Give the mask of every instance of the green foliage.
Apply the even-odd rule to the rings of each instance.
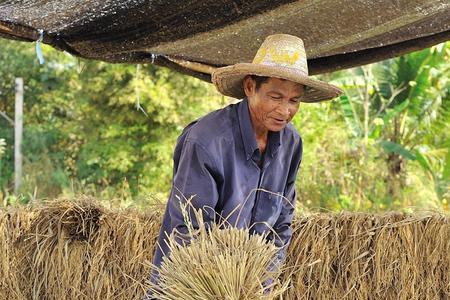
[[[380,142],[381,147],[388,153],[395,153],[401,156],[406,159],[411,160],[416,160],[416,156],[406,149],[399,144],[389,141],[384,141],[384,140]]]
[[[358,114],[356,113],[352,103],[347,95],[344,95],[339,98],[343,116],[352,134],[356,137],[361,136],[362,128],[361,123],[358,117]]]
[[[186,125],[209,111],[224,106],[228,100],[217,93],[212,85],[151,65],[122,65],[78,59],[44,46],[45,65],[38,64],[33,44],[3,41],[0,48],[0,110],[10,116],[14,115],[14,77],[23,77],[25,82],[24,133],[23,149],[24,157],[24,173],[20,196],[12,196],[13,182],[13,129],[4,118],[0,118],[0,139],[5,142],[0,148],[0,198],[4,203],[25,202],[38,198],[51,198],[63,194],[91,194],[107,199],[118,198],[127,204],[150,201],[150,194],[164,201],[170,189],[172,174],[172,154],[176,139]],[[450,164],[449,138],[450,122],[449,48],[446,43],[408,55],[359,68],[323,75],[321,79],[332,82],[344,88],[346,94],[335,101],[310,105],[302,105],[293,122],[303,136],[304,154],[298,181],[299,208],[333,210],[368,210],[373,211],[419,207],[448,209]]]
[[[344,87],[346,94],[339,99],[339,106],[348,129],[352,134],[350,143],[367,154],[363,156],[365,166],[371,160],[379,160],[380,166],[384,165],[386,169],[382,176],[386,184],[386,199],[392,198],[390,203],[407,201],[408,170],[407,161],[415,163],[434,180],[438,198],[444,201],[443,186],[448,186],[448,182],[443,173],[443,162],[450,146],[448,140],[450,115],[449,80],[449,48],[447,44],[442,44],[404,56],[334,74],[332,79],[338,84]],[[377,157],[371,157],[367,155],[368,148],[379,146]],[[426,159],[427,153],[433,153],[434,164],[429,164]]]
[[[306,104],[301,107],[299,113],[294,120],[294,124],[302,135],[304,146],[302,164],[298,179],[298,191],[300,209],[347,210],[378,210],[387,208],[385,196],[385,184],[381,179],[384,171],[380,167],[377,157],[378,153],[374,147],[369,147],[363,151],[361,145],[353,143],[354,136],[352,132],[347,129],[347,123],[341,119],[342,115],[338,114],[339,110],[339,100],[333,102],[310,105]]]
[[[25,88],[25,107],[23,152],[25,158],[22,191],[24,195],[35,195],[39,197],[53,197],[63,192],[71,192],[70,189],[82,187],[78,192],[98,193],[109,189],[108,196],[123,190],[124,181],[131,195],[167,192],[170,186],[172,146],[181,131],[188,123],[222,104],[224,100],[207,83],[153,66],[116,65],[93,61],[79,60],[66,54],[43,47],[46,64],[40,66],[37,62],[32,44],[5,41],[1,47],[0,62],[7,67],[0,70],[0,110],[12,116],[14,112],[14,77],[24,76]],[[9,170],[0,174],[3,188],[11,192],[13,164],[12,147],[8,147],[0,168]],[[8,145],[12,145],[12,128],[1,128],[0,137],[5,138]]]

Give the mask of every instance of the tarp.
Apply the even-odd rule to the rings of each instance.
[[[210,72],[216,67],[242,62],[251,61],[258,47],[267,35],[275,33],[286,33],[298,36],[305,40],[310,74],[318,74],[373,62],[421,49],[450,39],[450,0],[278,0],[108,0],[102,1],[80,0],[0,0],[0,37],[32,42],[39,39],[39,30],[43,30],[43,42],[81,57],[112,62],[135,63],[153,63],[210,81]]]

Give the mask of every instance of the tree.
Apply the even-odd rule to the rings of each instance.
[[[167,192],[170,186],[172,145],[184,126],[208,111],[221,105],[224,99],[215,92],[211,85],[166,69],[148,65],[144,66],[112,64],[78,59],[47,47],[43,47],[46,64],[38,65],[32,44],[4,41],[0,51],[0,62],[3,66],[0,71],[0,110],[12,115],[14,111],[9,99],[14,98],[14,76],[24,76],[26,93],[25,106],[24,142],[23,146],[25,159],[24,166],[25,179],[23,193],[30,194],[37,187],[38,195],[52,197],[73,186],[80,186],[79,193],[98,189],[106,191],[109,196],[126,187],[128,194]],[[1,168],[8,170],[0,179],[10,190],[12,148],[8,147]],[[1,126],[0,137],[5,138],[8,145],[12,145],[10,129]]]
[[[388,195],[397,200],[401,199],[401,192],[405,185],[405,166],[407,160],[416,161],[428,172],[433,176],[439,197],[443,196],[442,187],[448,179],[443,177],[448,171],[447,157],[449,147],[448,140],[450,115],[449,82],[449,49],[448,44],[442,44],[424,50],[374,64],[353,69],[351,76],[343,73],[335,80],[343,84],[347,95],[340,98],[340,105],[344,116],[349,128],[353,134],[355,141],[360,141],[364,152],[368,144],[375,143],[384,150],[387,173],[385,177]],[[440,161],[433,170],[430,158]]]

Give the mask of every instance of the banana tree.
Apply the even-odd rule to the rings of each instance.
[[[450,102],[449,71],[450,64],[448,58],[450,53],[449,44],[447,43],[397,58],[370,65],[352,69],[350,74],[341,72],[334,81],[344,87],[346,94],[340,98],[339,104],[346,122],[354,138],[354,143],[360,143],[363,153],[369,145],[377,145],[385,154],[385,161],[387,170],[385,179],[388,195],[395,199],[401,199],[401,191],[405,184],[405,166],[407,161],[415,161],[431,176],[435,183],[437,193],[440,198],[444,197],[448,187],[449,163]]]

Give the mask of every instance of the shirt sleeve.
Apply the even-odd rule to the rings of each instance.
[[[170,196],[168,206],[171,223],[171,227],[184,236],[188,233],[188,229],[185,218],[187,214],[183,214],[181,207],[185,206],[189,221],[195,230],[199,228],[199,224],[195,217],[193,210],[202,210],[203,221],[207,227],[215,220],[215,209],[218,199],[218,194],[217,185],[213,162],[210,156],[204,147],[194,141],[189,140],[185,140],[181,153],[177,169],[174,175],[172,190]],[[190,204],[184,205],[190,200]]]
[[[276,234],[274,238],[275,245],[280,248],[277,254],[276,262],[280,263],[283,262],[286,256],[286,251],[292,236],[292,220],[295,209],[296,195],[295,185],[296,183],[296,179],[302,156],[302,144],[300,139],[299,146],[293,156],[284,193],[284,198],[280,215],[273,228]]]

